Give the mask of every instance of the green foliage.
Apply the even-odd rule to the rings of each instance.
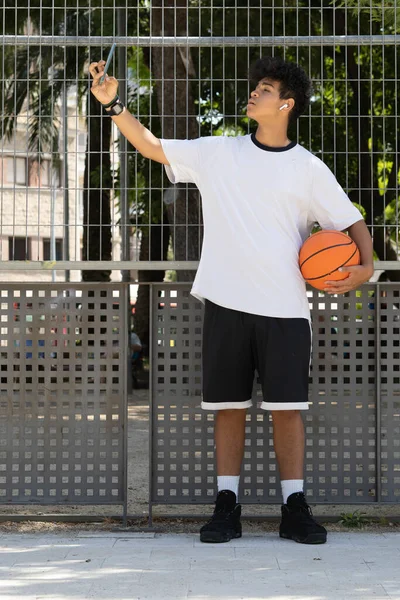
[[[76,87],[78,106],[82,110],[82,100],[86,96],[90,81],[87,74],[88,63],[99,58],[99,48],[64,46],[55,45],[51,47],[39,46],[6,46],[1,52],[4,56],[4,69],[2,76],[6,83],[3,97],[3,86],[0,87],[0,98],[5,109],[2,118],[2,135],[8,138],[12,137],[16,123],[15,116],[19,114],[27,101],[30,116],[28,127],[29,132],[28,145],[30,151],[39,154],[46,151],[58,152],[58,143],[60,119],[56,108],[61,97],[65,79],[67,88]],[[113,0],[92,0],[90,10],[84,0],[59,0],[55,3],[51,0],[35,0],[18,3],[18,9],[14,10],[16,4],[11,0],[5,0],[10,10],[0,11],[0,30],[7,34],[23,33],[29,16],[32,33],[40,32],[44,35],[111,35],[115,32],[116,6],[125,6],[124,2],[120,0],[115,4]],[[104,13],[108,15],[113,14],[113,18],[104,18]],[[58,6],[66,10],[54,10]]]
[[[146,89],[147,93],[150,93],[151,89],[151,73],[144,61],[143,49],[139,47],[134,47],[129,49],[128,64],[128,78],[131,83],[129,89],[133,96],[134,93],[138,85]]]
[[[361,529],[365,525],[369,523],[369,521],[364,515],[367,513],[361,513],[358,509],[353,512],[345,513],[341,513],[341,518],[339,522],[344,526],[348,528],[357,528]]]
[[[393,29],[393,32],[400,32],[400,8],[396,0],[383,0],[379,3],[375,2],[372,0],[344,0],[339,2],[334,1],[332,4],[339,8],[353,8],[351,14],[356,18],[364,8],[371,20],[377,23],[382,27],[382,31],[388,33]]]

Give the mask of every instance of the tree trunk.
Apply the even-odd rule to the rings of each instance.
[[[156,89],[158,106],[162,124],[162,137],[169,139],[192,139],[198,137],[198,124],[195,117],[195,109],[189,76],[195,74],[189,48],[157,47],[152,49],[152,71],[157,82]],[[200,197],[196,188],[179,185],[175,201],[167,206],[174,256],[174,260],[199,260],[201,248],[202,235]],[[152,35],[176,36],[188,34],[187,0],[152,0]],[[195,271],[177,271],[178,281],[193,281]]]
[[[85,165],[83,203],[83,261],[97,260],[111,261],[112,253],[111,228],[110,191],[112,185],[110,153],[111,129],[111,119],[105,115],[101,120],[102,109],[101,105],[89,91],[88,96],[89,109],[87,119],[88,134]],[[110,281],[111,270],[105,269],[101,271],[91,270],[82,271],[82,281],[101,281],[106,282]]]
[[[166,271],[149,271],[139,270],[138,274],[139,282],[138,292],[135,309],[135,331],[141,340],[144,355],[149,357],[150,329],[150,295],[148,282],[163,282]],[[149,227],[141,227],[140,261],[147,261],[151,260],[155,261],[166,260],[167,258],[169,238],[168,225],[168,217],[165,210],[163,221],[165,226],[154,226],[151,230],[151,237],[149,234]]]

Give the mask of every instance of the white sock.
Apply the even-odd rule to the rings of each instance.
[[[286,504],[288,498],[291,494],[299,492],[303,492],[304,480],[282,480],[281,483],[282,492],[283,500],[283,504]]]
[[[238,495],[238,491],[239,483],[240,476],[217,476],[217,480],[218,492],[224,490],[229,490],[235,493],[237,499]]]

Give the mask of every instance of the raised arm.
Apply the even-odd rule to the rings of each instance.
[[[120,115],[111,117],[121,132],[138,151],[145,157],[163,164],[170,165],[164,153],[160,140],[155,136],[134,117],[125,107],[123,111]],[[108,104],[117,97],[118,82],[114,77],[106,76],[102,84],[99,83],[100,79],[104,72],[105,60],[97,62],[90,63],[89,71],[93,78],[93,82],[91,87],[91,91],[98,101],[104,105]]]

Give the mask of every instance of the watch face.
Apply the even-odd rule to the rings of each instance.
[[[112,109],[115,115],[118,115],[122,113],[124,108],[124,107],[121,103],[117,103]]]
[[[111,116],[117,116],[122,113],[124,109],[124,105],[119,101],[118,100],[109,110],[105,111]]]

